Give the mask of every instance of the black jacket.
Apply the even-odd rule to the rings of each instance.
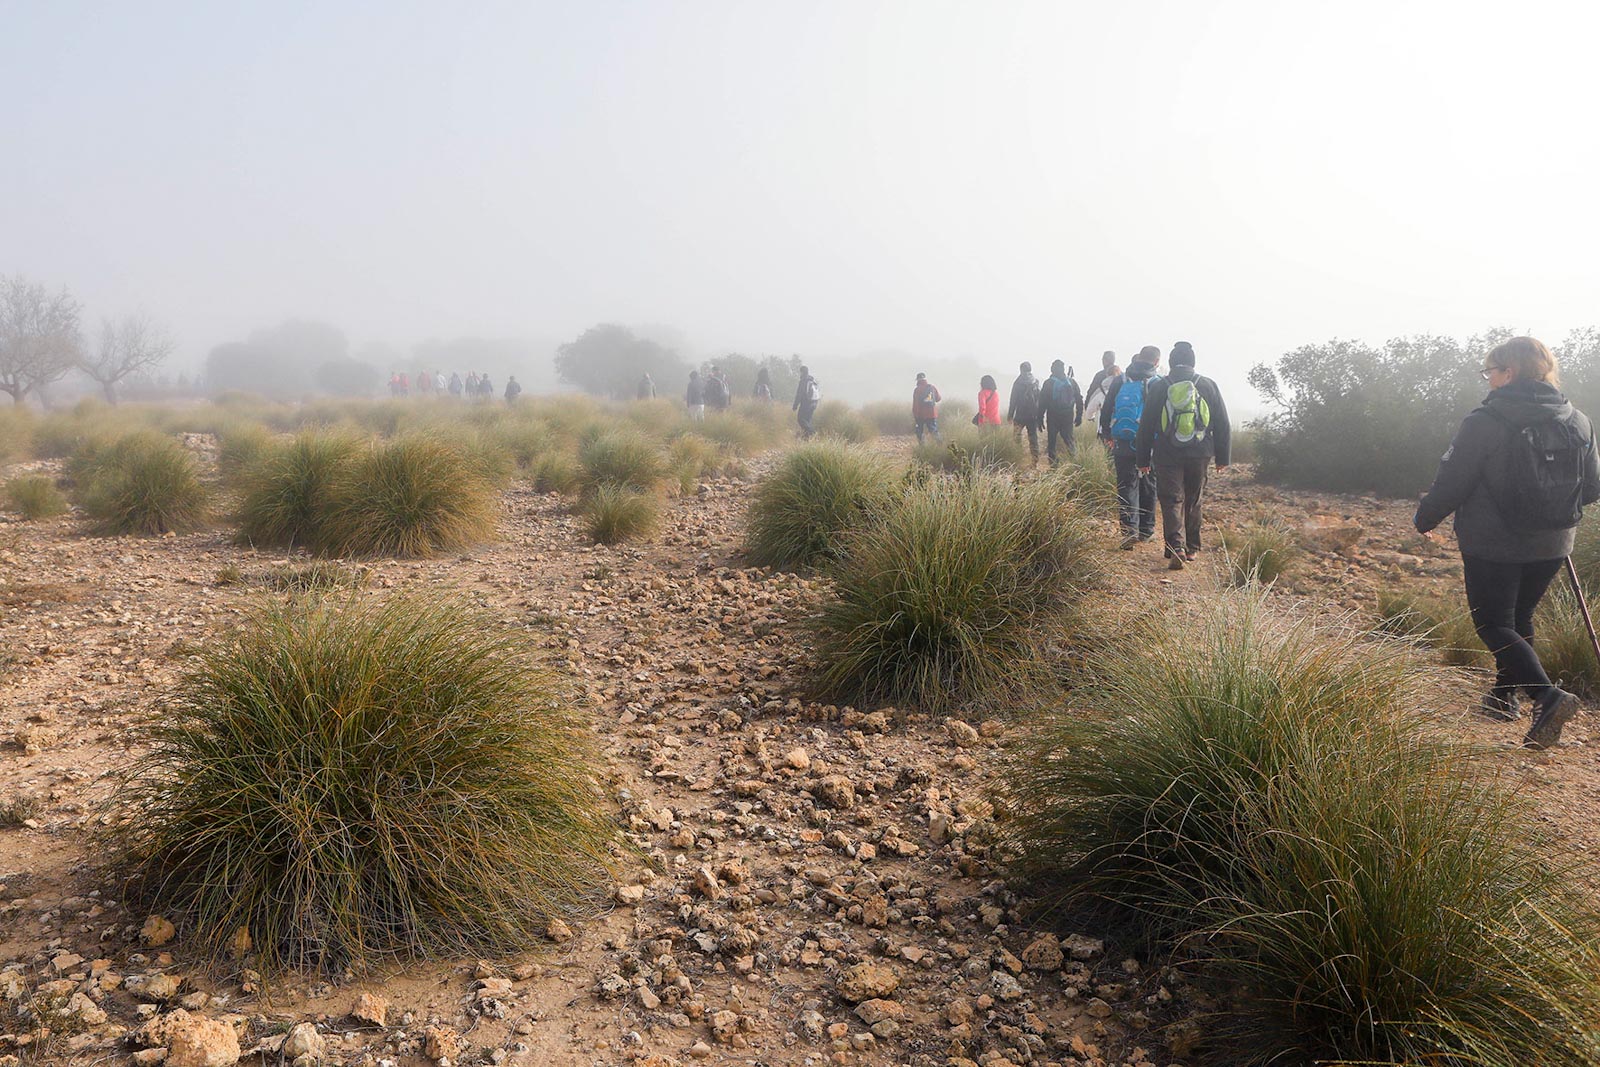
[[[1124,385],[1130,382],[1135,383],[1140,389],[1154,374],[1154,364],[1139,361],[1131,362],[1125,373],[1112,377],[1106,384],[1106,395],[1099,414],[1099,436],[1104,439],[1111,439],[1112,425],[1114,419],[1117,397]]]
[[[691,406],[700,405],[705,402],[704,383],[703,379],[696,377],[690,379],[686,388],[686,403]]]
[[[1011,389],[1006,419],[1020,425],[1037,425],[1042,422],[1042,412],[1039,405],[1039,382],[1031,371],[1021,373],[1015,380]]]
[[[798,383],[792,405],[792,410],[797,410],[803,405],[814,405],[818,402],[806,399],[807,386],[815,377],[809,374],[801,377]]]
[[[1065,420],[1072,425],[1081,424],[1083,411],[1083,396],[1075,380],[1067,376],[1058,377],[1053,374],[1040,386],[1040,403],[1045,413],[1053,420]]]
[[[1591,443],[1581,499],[1585,505],[1600,499],[1600,469],[1589,419],[1570,404],[1555,386],[1535,381],[1515,381],[1489,393],[1483,404],[1465,416],[1439,466],[1435,479],[1417,508],[1413,523],[1421,533],[1431,531],[1452,513],[1461,554],[1498,562],[1529,562],[1562,558],[1572,551],[1575,529],[1525,532],[1507,527],[1496,502],[1502,471],[1499,463],[1492,461],[1510,440],[1515,430],[1542,420],[1569,420]]]
[[[1192,366],[1179,365],[1172,368],[1166,376],[1152,383],[1147,390],[1136,445],[1139,466],[1164,465],[1190,459],[1215,457],[1217,467],[1228,466],[1231,460],[1231,427],[1226,409],[1217,386],[1210,379],[1196,374]],[[1204,437],[1188,442],[1176,442],[1162,430],[1161,421],[1171,383],[1191,380],[1195,382],[1201,397],[1209,407],[1210,420]]]

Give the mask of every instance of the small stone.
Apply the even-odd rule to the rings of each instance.
[[[737,1012],[725,1009],[713,1013],[709,1021],[713,1037],[718,1043],[731,1044],[739,1031],[740,1018]]]
[[[694,1043],[688,1050],[691,1057],[698,1060],[703,1060],[709,1058],[713,1051],[710,1045],[706,1044],[702,1039]]]
[[[850,779],[842,775],[833,775],[823,778],[816,787],[815,794],[818,801],[828,807],[840,810],[848,810],[854,807],[856,802],[856,791]]]
[[[897,971],[891,966],[868,962],[863,962],[848,969],[840,975],[837,985],[839,995],[848,1002],[855,1003],[891,996],[899,987],[900,977]]]
[[[574,935],[570,927],[560,919],[552,919],[546,929],[546,936],[552,941],[558,943],[564,943],[571,940]]]
[[[389,1004],[385,997],[371,992],[363,992],[358,997],[350,1012],[351,1017],[359,1021],[370,1023],[381,1028],[386,1026]]]
[[[953,743],[959,747],[966,748],[976,746],[980,741],[980,735],[978,730],[962,720],[956,719],[947,719],[944,724],[945,731]]]
[[[233,1027],[220,1020],[196,1016],[187,1016],[181,1022],[171,1028],[167,1048],[166,1067],[229,1067],[238,1062],[241,1052],[237,1034]]]
[[[795,748],[786,754],[785,759],[786,765],[797,771],[804,771],[810,769],[811,763],[809,755],[804,748]]]
[[[1086,961],[1102,954],[1104,950],[1104,942],[1100,940],[1089,938],[1076,934],[1071,934],[1062,942],[1062,946],[1069,955],[1075,960]]]
[[[150,915],[146,920],[141,930],[140,939],[146,946],[157,947],[165,945],[172,941],[176,933],[174,925],[164,917],[156,915]]]
[[[301,1022],[292,1027],[288,1032],[281,1048],[283,1058],[293,1061],[305,1055],[315,1062],[319,1062],[324,1058],[326,1051],[326,1041],[311,1022]]]
[[[1030,970],[1047,972],[1060,970],[1064,962],[1064,955],[1059,940],[1052,935],[1046,934],[1037,938],[1024,948],[1021,957],[1023,964]]]
[[[702,865],[695,872],[693,876],[693,884],[696,891],[709,900],[718,900],[722,895],[722,890],[715,875],[709,866]]]
[[[860,1020],[869,1027],[874,1027],[878,1024],[887,1020],[898,1021],[904,1017],[904,1007],[895,1001],[879,998],[863,1002],[857,1006],[855,1013]]]
[[[107,1021],[107,1013],[83,992],[75,992],[69,997],[65,1006],[66,1013],[83,1026],[90,1027],[99,1026]]]
[[[1096,997],[1089,1000],[1086,1009],[1090,1016],[1096,1018],[1105,1018],[1114,1013],[1111,1005],[1101,998]]]
[[[162,1002],[170,1000],[178,994],[183,980],[177,976],[166,974],[154,974],[131,977],[126,983],[127,989],[140,999],[149,1002]]]
[[[156,1067],[164,1062],[168,1055],[168,1049],[163,1047],[136,1050],[132,1055],[132,1061],[135,1067]]]
[[[614,892],[614,897],[617,902],[624,905],[633,906],[640,904],[643,900],[645,895],[645,887],[641,885],[618,885]]]
[[[459,1057],[462,1048],[461,1035],[454,1028],[444,1025],[434,1025],[426,1028],[423,1035],[424,1039],[423,1047],[424,1055],[433,1060],[438,1061],[447,1059],[453,1061]]]
[[[55,974],[60,975],[70,972],[84,962],[82,956],[68,952],[62,952],[51,958],[50,967]]]

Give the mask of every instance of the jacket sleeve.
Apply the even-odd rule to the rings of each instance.
[[[932,390],[932,400],[934,403],[938,403],[942,402],[942,395],[936,386],[929,386]]]
[[[1166,403],[1167,379],[1146,382],[1142,414],[1135,444],[1138,467],[1151,467],[1154,441],[1160,426],[1160,418]]]
[[[792,410],[797,410],[802,401],[805,383],[805,379],[803,378],[798,382],[792,405]]]
[[[1592,425],[1590,429],[1591,445],[1586,461],[1582,491],[1582,503],[1586,506],[1600,499],[1600,443],[1595,440]]]
[[[1485,465],[1500,435],[1499,425],[1490,414],[1474,411],[1465,418],[1441,460],[1435,478],[1419,504],[1414,517],[1414,526],[1421,533],[1429,532],[1460,507],[1478,486],[1483,477]]]
[[[1017,396],[1018,390],[1017,383],[1014,382],[1010,392],[1005,421],[1012,421],[1014,417],[1017,405]]]
[[[1213,380],[1206,379],[1210,394],[1208,402],[1210,408],[1211,430],[1215,453],[1215,465],[1220,468],[1231,464],[1231,422],[1219,388]]]
[[[1072,416],[1073,426],[1081,425],[1084,412],[1084,402],[1083,393],[1074,380],[1072,386],[1072,401],[1073,405]]]
[[[1114,413],[1116,397],[1123,383],[1123,379],[1112,379],[1105,389],[1105,394],[1098,417],[1099,423],[1099,435],[1103,438],[1109,438],[1111,434],[1111,424]]]

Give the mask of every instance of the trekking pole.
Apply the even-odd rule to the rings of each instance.
[[[1574,565],[1570,556],[1565,558],[1565,568],[1575,596],[1585,623],[1586,629],[1598,661],[1600,661],[1600,638],[1597,638],[1595,629],[1585,597]]]

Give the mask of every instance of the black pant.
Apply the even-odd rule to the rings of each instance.
[[[812,422],[818,403],[814,401],[803,401],[797,408],[797,422],[803,437],[807,439],[811,438],[815,432]]]
[[[935,440],[942,443],[942,436],[939,429],[937,416],[929,418],[914,418],[915,430],[919,445],[925,442],[925,432],[931,432]]]
[[[1532,646],[1533,631],[1532,620],[1536,608],[1558,571],[1563,567],[1564,559],[1519,563],[1497,562],[1463,555],[1464,582],[1468,604],[1477,633],[1496,660],[1495,692],[1508,699],[1514,698],[1516,689],[1520,687],[1534,700],[1548,693],[1551,684]]]
[[[1046,423],[1047,457],[1053,465],[1057,459],[1056,443],[1058,435],[1064,440],[1068,454],[1075,456],[1074,426],[1071,414],[1058,415],[1047,412]]]
[[[1015,420],[1013,424],[1014,432],[1014,437],[1020,441],[1024,428],[1026,431],[1031,457],[1035,465],[1039,457],[1038,437],[1039,427],[1037,422],[1031,421],[1025,423]]]
[[[1155,524],[1156,488],[1154,476],[1149,474],[1141,475],[1138,471],[1136,455],[1131,446],[1118,442],[1113,445],[1113,456],[1119,495],[1119,519],[1122,532],[1126,537],[1135,535],[1145,538],[1153,536]]]
[[[1210,465],[1211,457],[1193,457],[1159,464],[1154,467],[1157,496],[1162,512],[1164,542],[1169,554],[1176,552],[1197,552],[1201,546],[1202,502]]]

